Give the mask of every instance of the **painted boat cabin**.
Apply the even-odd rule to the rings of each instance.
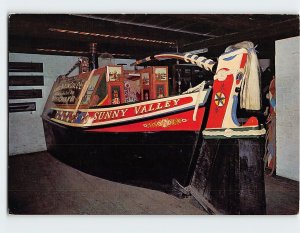
[[[167,97],[169,96],[168,85],[168,67],[164,66],[160,66],[150,67],[142,69],[129,71],[130,70],[124,70],[122,66],[106,66],[90,72],[83,72],[78,75],[70,77],[62,76],[58,77],[54,84],[48,99],[47,107],[56,107],[64,109],[65,108],[89,108],[99,106],[107,106],[151,100]]]

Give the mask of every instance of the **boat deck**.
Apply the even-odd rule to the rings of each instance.
[[[61,162],[46,152],[39,152],[30,154],[9,157],[8,184],[8,200],[9,212],[12,214],[101,214],[110,215],[114,214],[118,215],[127,214],[131,215],[136,214],[159,214],[202,215],[207,214],[197,203],[192,197],[181,199],[162,191],[129,185],[111,181],[87,174],[80,171]],[[276,177],[266,177],[267,214],[294,214],[298,213],[299,203],[299,183],[294,181]]]

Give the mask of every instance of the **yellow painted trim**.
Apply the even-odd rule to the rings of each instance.
[[[103,103],[107,100],[108,96],[107,94],[106,97],[96,106],[101,106],[102,102]]]
[[[70,126],[78,127],[82,127],[85,125],[81,124],[73,123],[63,121],[53,118],[51,118],[52,121],[62,124]]]

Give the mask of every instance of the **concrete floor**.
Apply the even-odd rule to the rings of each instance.
[[[207,214],[196,205],[198,203],[191,198],[180,199],[163,192],[109,181],[101,178],[84,173],[65,164],[56,159],[46,152],[15,156],[9,159],[8,186],[9,212],[13,214],[96,214],[112,215],[135,214],[179,214],[200,215]]]
[[[8,203],[9,213],[14,214],[96,214],[113,215],[134,214],[155,214],[160,215],[169,214],[192,215],[200,215],[207,214],[192,197],[181,199],[161,191],[154,190],[120,183],[107,180],[84,173],[61,162],[46,152],[28,154],[9,157],[8,184]],[[276,177],[266,177],[266,192],[267,214],[297,214],[299,207],[299,183],[287,179]]]
[[[266,204],[267,206],[267,214],[272,215],[289,215],[298,214],[299,210],[299,182],[276,176],[274,177],[270,177],[266,176],[265,179]]]

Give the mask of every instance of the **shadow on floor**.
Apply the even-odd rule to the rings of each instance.
[[[101,164],[102,161],[89,160],[83,157],[79,158],[61,158],[57,160],[53,156],[46,152],[34,153],[9,157],[8,163],[9,167],[8,172],[8,204],[9,212],[13,214],[207,214],[191,197],[180,199],[168,194],[171,189],[171,176],[167,176],[161,177],[161,173],[155,173],[155,169],[151,167],[138,167],[132,170],[125,166],[116,166],[114,170],[108,169],[107,164]],[[269,215],[287,215],[298,214],[299,210],[299,182],[279,177],[271,177],[265,176],[265,182],[267,213]],[[118,181],[113,182],[109,180]]]
[[[166,164],[166,162],[157,160],[156,161],[150,160],[146,160],[137,156],[133,159],[119,160],[109,159],[108,161],[107,157],[101,157],[94,155],[88,155],[88,157],[84,155],[71,155],[73,156],[58,154],[60,155],[53,155],[55,158],[64,163],[88,174],[109,180],[125,184],[151,189],[157,190],[176,195],[176,192],[172,188],[172,179],[177,175],[182,176],[180,168],[159,166],[159,164]]]
[[[8,210],[10,214],[97,214],[101,215],[156,214],[195,214],[200,215],[207,214],[204,210],[195,205],[191,197],[180,199],[168,194],[165,192],[156,191],[159,189],[163,190],[168,186],[162,181],[154,181],[148,180],[149,186],[158,189],[156,190],[123,184],[100,178],[98,176],[90,175],[64,163],[56,159],[47,152],[34,153],[10,157],[8,161],[9,166],[8,173]],[[94,167],[91,173],[108,176],[110,173],[98,173],[98,163],[78,163],[80,164],[74,163],[78,168],[87,169],[87,165]],[[120,171],[116,170],[119,175],[115,177],[117,180],[128,181],[139,184],[139,180],[132,180],[134,173],[122,178]],[[142,177],[145,176],[143,172]]]

